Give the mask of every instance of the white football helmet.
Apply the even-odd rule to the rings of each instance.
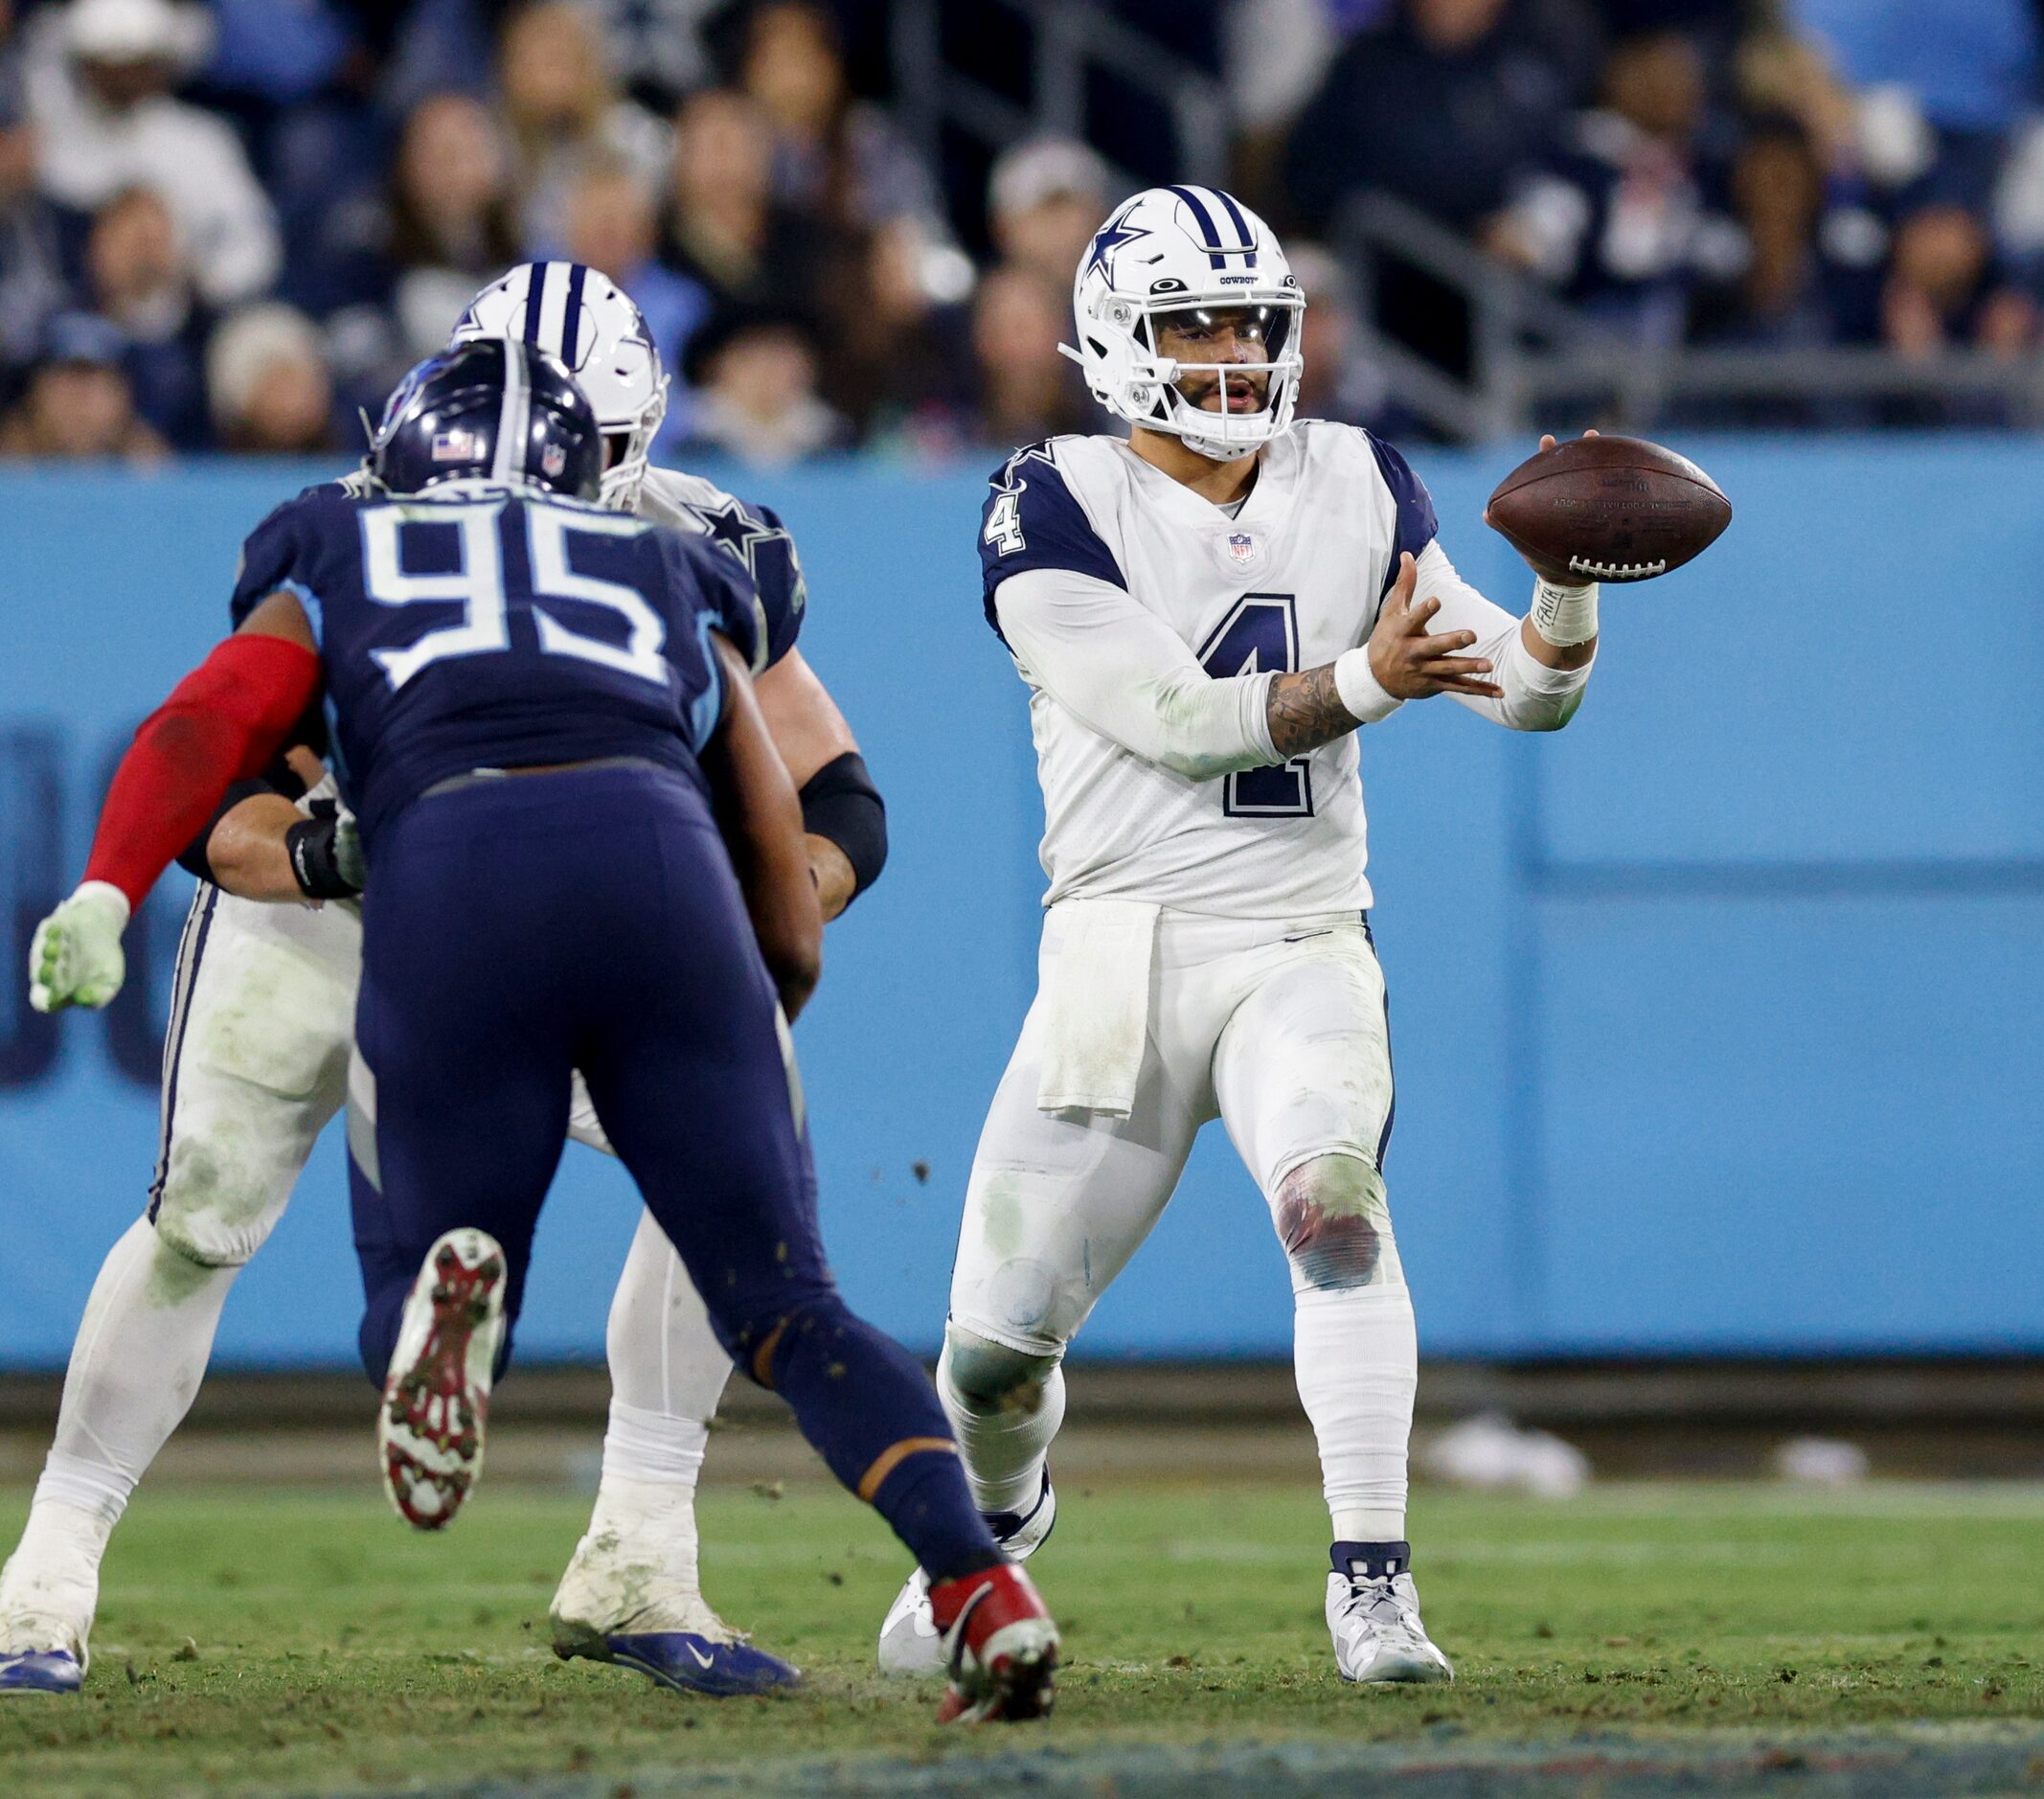
[[[476,295],[454,329],[450,343],[485,336],[523,339],[561,357],[592,403],[608,453],[600,497],[603,506],[625,512],[636,509],[651,444],[666,413],[669,379],[644,316],[631,299],[606,276],[579,262],[550,262],[521,264]]]
[[[1198,454],[1219,462],[1237,459],[1289,429],[1303,366],[1299,331],[1305,298],[1275,237],[1258,216],[1222,191],[1191,185],[1147,189],[1119,206],[1092,239],[1075,280],[1074,307],[1079,348],[1059,348],[1080,365],[1095,399],[1129,423],[1177,436]],[[1199,330],[1200,314],[1249,313],[1242,325],[1261,335],[1263,361],[1179,361],[1159,353],[1159,329],[1168,323]],[[1218,393],[1220,409],[1207,410],[1197,402]],[[1196,383],[1192,398],[1179,385],[1189,376]],[[1264,376],[1260,394],[1248,376]]]

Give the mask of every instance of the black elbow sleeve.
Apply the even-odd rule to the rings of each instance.
[[[885,806],[859,753],[851,751],[837,757],[818,770],[800,790],[805,831],[829,839],[844,853],[854,874],[854,898],[876,880],[887,859],[888,844]]]

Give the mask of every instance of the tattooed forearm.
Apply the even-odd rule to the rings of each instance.
[[[1280,673],[1273,681],[1267,694],[1267,717],[1273,743],[1280,755],[1287,758],[1312,750],[1356,729],[1358,720],[1344,707],[1338,694],[1333,665],[1329,664],[1301,672]]]

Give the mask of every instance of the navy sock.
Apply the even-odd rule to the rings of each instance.
[[[993,1566],[1005,1560],[972,1501],[958,1455],[945,1451],[923,1451],[906,1459],[881,1486],[873,1503],[902,1541],[915,1551],[920,1564],[933,1583],[942,1583]]]
[[[1361,1578],[1385,1578],[1404,1572],[1411,1566],[1412,1554],[1409,1540],[1387,1542],[1336,1541],[1330,1547],[1330,1564],[1334,1573]]]
[[[892,1339],[854,1316],[834,1294],[786,1320],[772,1346],[769,1384],[790,1403],[800,1428],[843,1485],[875,1507],[933,1580],[944,1580],[994,1565],[1004,1560],[970,1496],[947,1420],[920,1365]]]

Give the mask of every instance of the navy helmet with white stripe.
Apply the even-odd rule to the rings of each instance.
[[[514,338],[551,353],[565,364],[588,397],[604,435],[606,458],[601,499],[605,506],[625,512],[636,510],[652,443],[666,414],[669,379],[644,316],[629,296],[604,274],[582,264],[559,261],[529,262],[516,266],[476,295],[453,330],[452,343],[491,336]]]
[[[460,344],[416,366],[394,390],[373,437],[368,466],[372,477],[388,492],[420,493],[455,482],[532,487],[593,502],[600,492],[604,454],[600,427],[589,400],[558,357],[519,340],[481,338]]]
[[[1079,347],[1059,346],[1083,370],[1095,399],[1131,424],[1177,436],[1199,454],[1220,462],[1238,458],[1289,429],[1303,365],[1299,330],[1305,297],[1274,235],[1259,216],[1221,190],[1181,185],[1147,189],[1120,205],[1092,239],[1077,271],[1073,299]],[[1161,333],[1176,326],[1184,343],[1219,342],[1224,326],[1244,356],[1208,361],[1164,355]]]

